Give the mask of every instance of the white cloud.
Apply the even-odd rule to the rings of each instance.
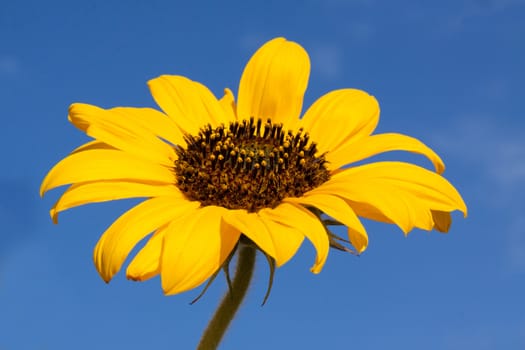
[[[312,70],[324,79],[333,79],[342,73],[343,65],[343,53],[341,48],[333,44],[315,42],[309,45],[303,42],[299,42],[300,45],[303,45],[308,52],[312,63]],[[241,48],[247,52],[253,53],[256,50],[269,39],[261,34],[245,34],[240,41]],[[363,33],[354,35],[364,35]]]
[[[469,19],[480,17],[488,17],[524,4],[525,4],[525,0],[468,0],[470,1],[457,2],[458,9],[450,17],[447,22],[445,27],[449,30],[453,31],[460,30]]]
[[[489,170],[489,174],[505,189],[510,190],[514,190],[518,187],[523,190],[521,186],[525,185],[525,140],[514,140],[504,140],[495,148],[494,153],[495,158],[493,163]]]
[[[508,99],[511,94],[511,88],[508,79],[501,77],[494,77],[487,79],[483,80],[482,83],[476,84],[474,92],[479,95],[479,97],[485,100],[497,102],[503,102]]]
[[[492,212],[494,216],[493,220],[501,222],[501,232],[505,245],[507,262],[512,270],[525,271],[525,149],[525,129],[518,126],[506,126],[501,118],[468,117],[460,120],[454,130],[440,130],[436,139],[437,148],[448,153],[447,159],[459,161],[471,177],[467,183],[470,187],[471,199]]]
[[[245,33],[241,38],[240,41],[240,45],[242,49],[251,54],[252,54],[262,45],[267,41],[272,39],[264,35],[252,33],[250,34]]]
[[[525,271],[525,218],[522,216],[516,216],[513,221],[509,227],[508,232],[509,236],[508,241],[509,264],[516,270]]]
[[[377,2],[374,0],[316,0],[313,2],[317,2],[323,4],[321,5],[336,6],[350,6],[348,5],[356,6],[354,5],[363,6],[370,6],[375,4]]]
[[[521,321],[511,322],[501,319],[487,325],[475,324],[466,324],[451,331],[445,335],[443,344],[438,348],[448,350],[461,350],[468,349],[485,350],[508,349],[522,349],[525,344],[525,339],[524,334],[525,326]]]
[[[468,117],[460,119],[455,129],[451,131],[443,130],[439,131],[436,140],[440,147],[464,162],[477,166],[485,180],[490,182],[501,190],[514,192],[518,190],[525,192],[525,130],[506,126],[503,123],[502,118]]]
[[[323,79],[333,79],[342,73],[343,65],[343,54],[341,49],[334,45],[326,44],[309,45],[309,52],[312,62],[312,69],[318,73]]]
[[[525,4],[525,0],[471,0],[466,2],[465,15],[469,15],[471,16],[492,14],[493,13],[506,10],[515,6]]]
[[[357,40],[366,41],[371,39],[375,32],[375,27],[371,25],[373,24],[362,22],[359,22],[355,23],[350,26],[351,30],[351,34],[353,38]]]
[[[20,68],[20,65],[18,60],[11,56],[0,56],[0,75],[5,75],[9,76],[14,75],[18,73]]]

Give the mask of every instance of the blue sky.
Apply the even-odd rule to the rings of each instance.
[[[368,249],[360,258],[333,251],[320,276],[309,273],[315,250],[306,242],[295,258],[277,271],[272,295],[265,307],[261,307],[269,271],[260,258],[254,284],[241,312],[226,337],[222,349],[446,349],[525,349],[525,121],[523,113],[525,70],[525,0],[435,1],[381,1],[377,0],[235,1],[52,1],[4,1],[0,7],[0,116],[4,131],[0,143],[2,157],[0,215],[3,226],[0,235],[0,349],[193,349],[227,284],[220,277],[198,303],[189,305],[199,290],[164,298],[158,279],[142,283],[129,282],[121,272],[108,286],[100,279],[92,263],[92,249],[105,228],[136,201],[85,206],[62,214],[59,225],[53,225],[47,212],[62,191],[54,191],[41,200],[38,195],[39,184],[51,166],[88,138],[67,122],[67,106],[76,101],[103,106],[154,106],[145,81],[162,74],[181,74],[203,83],[219,96],[225,86],[236,90],[242,68],[256,48],[277,35],[299,42],[311,54],[312,70],[305,106],[330,90],[347,87],[361,88],[378,97],[382,110],[378,132],[398,132],[418,137],[437,151],[447,163],[446,177],[461,191],[470,211],[466,220],[457,212],[449,235],[414,230],[407,238],[394,226],[365,221],[371,242]],[[424,159],[395,153],[389,156],[428,165]]]

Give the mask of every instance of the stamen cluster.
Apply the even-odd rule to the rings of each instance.
[[[326,166],[324,155],[316,156],[317,151],[316,144],[309,141],[309,135],[300,129],[298,132],[284,131],[282,124],[273,124],[269,118],[265,123],[260,119],[249,119],[230,123],[228,127],[222,125],[215,128],[208,124],[195,135],[185,135],[186,148],[180,147],[176,149],[179,158],[174,163],[177,185],[190,199],[199,201],[204,205],[216,205],[231,209],[245,209],[251,212],[264,208],[274,208],[286,197],[298,197],[328,180],[330,176]]]

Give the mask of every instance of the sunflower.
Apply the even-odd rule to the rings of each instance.
[[[229,88],[219,100],[204,85],[181,76],[163,75],[148,82],[154,99],[163,112],[154,109],[121,107],[109,109],[78,103],[69,108],[69,121],[95,140],[76,149],[52,168],[41,184],[41,194],[59,186],[71,184],[49,212],[56,224],[59,212],[84,204],[136,197],[147,198],[122,215],[104,233],[94,249],[94,263],[106,283],[119,271],[130,252],[143,238],[150,237],[127,266],[127,278],[141,281],[160,275],[164,294],[174,294],[193,289],[212,277],[229,259],[240,241],[249,240],[279,267],[292,258],[306,237],[315,246],[316,256],[311,271],[319,274],[326,261],[330,247],[341,248],[346,240],[358,254],[368,246],[368,237],[359,217],[397,225],[406,234],[414,228],[447,232],[451,221],[450,212],[460,209],[466,216],[466,206],[457,190],[442,176],[444,164],[437,154],[415,138],[395,133],[372,134],[379,120],[379,105],[374,97],[360,90],[344,89],[329,92],[320,98],[300,117],[310,71],[309,56],[299,44],[278,37],[262,45],[249,61],[242,74],[236,102]],[[436,172],[409,163],[390,161],[354,164],[380,153],[399,150],[421,154],[432,162]],[[346,225],[348,238],[337,237],[326,228],[330,224]]]

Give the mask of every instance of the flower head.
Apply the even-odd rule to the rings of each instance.
[[[401,134],[372,134],[379,120],[379,106],[375,98],[360,90],[346,89],[333,91],[321,97],[300,117],[310,70],[309,57],[302,47],[283,38],[276,38],[263,45],[248,62],[240,81],[237,102],[229,88],[219,100],[203,85],[180,76],[161,76],[149,82],[151,93],[163,112],[148,108],[120,108],[103,109],[87,104],[72,104],[68,120],[95,140],[78,148],[54,166],[42,182],[41,193],[62,185],[71,184],[50,211],[55,223],[59,212],[83,204],[135,197],[147,198],[115,221],[103,234],[94,251],[95,266],[104,280],[109,281],[120,269],[125,259],[138,242],[149,236],[146,244],[133,259],[127,269],[128,279],[144,280],[160,274],[165,294],[173,294],[195,288],[214,275],[231,255],[242,236],[246,237],[280,267],[294,256],[306,236],[318,252],[311,272],[320,272],[327,258],[330,246],[346,250],[345,239],[335,236],[326,226],[340,223],[348,228],[348,241],[359,254],[368,246],[368,237],[359,217],[395,224],[406,234],[415,227],[427,230],[447,231],[451,223],[450,212],[459,210],[466,214],[466,206],[456,189],[441,175],[445,167],[438,155],[418,140]],[[432,162],[436,172],[405,162],[377,162],[361,165],[351,165],[377,154],[396,150],[421,154]]]

